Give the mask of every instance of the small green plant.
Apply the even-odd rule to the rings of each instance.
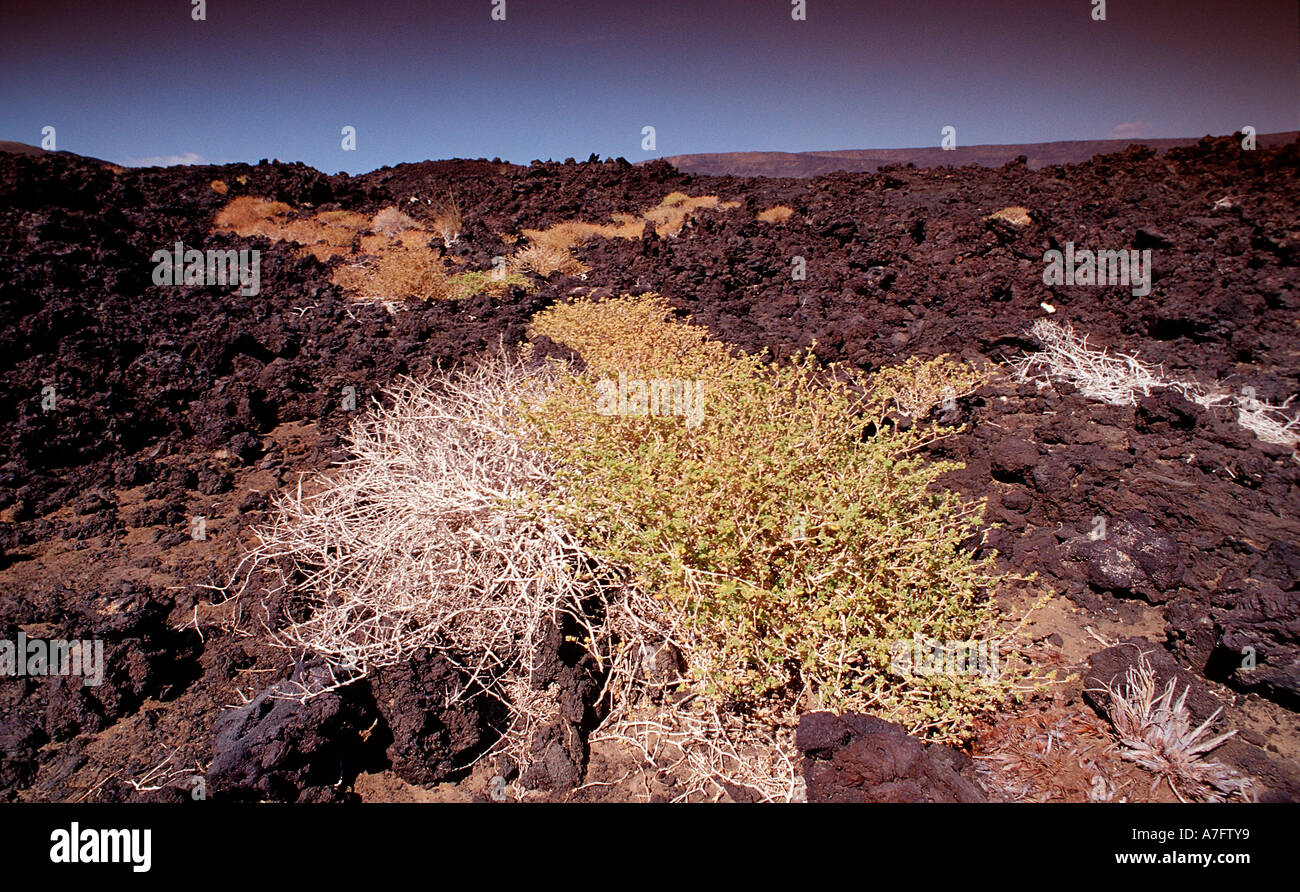
[[[882,423],[885,408],[917,365],[875,381],[846,367],[823,367],[809,354],[777,366],[712,339],[702,327],[671,322],[671,310],[654,295],[559,305],[535,317],[531,332],[566,344],[584,356],[586,371],[568,375],[528,417],[529,438],[554,458],[559,469],[550,510],[567,519],[606,565],[620,566],[671,615],[694,678],[704,696],[760,714],[783,715],[810,708],[875,712],[937,739],[959,740],[969,733],[973,717],[1002,701],[1011,689],[1013,671],[994,679],[951,674],[903,675],[891,671],[891,654],[901,641],[997,639],[1001,616],[992,595],[999,581],[990,558],[975,559],[968,545],[980,538],[983,508],[938,485],[939,477],[957,465],[925,460],[917,450],[946,432],[934,424],[901,429]],[[619,376],[693,381],[704,393],[700,423],[649,413],[604,414],[596,409],[609,381]],[[943,358],[925,365],[921,391],[970,390],[972,372]]]
[[[489,272],[471,270],[447,276],[445,299],[454,299],[471,297],[480,293],[501,294],[514,285],[522,286],[530,291],[535,289],[534,283],[527,277],[514,272],[499,276]]]

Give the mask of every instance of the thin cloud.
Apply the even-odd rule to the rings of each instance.
[[[207,159],[193,152],[184,152],[179,154],[152,156],[141,158],[132,158],[127,161],[128,166],[137,167],[192,165],[204,165],[210,163]]]
[[[1129,139],[1145,137],[1149,135],[1149,129],[1145,122],[1139,120],[1119,124],[1114,127],[1110,134],[1110,138],[1121,139]]]

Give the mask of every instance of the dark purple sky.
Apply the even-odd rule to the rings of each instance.
[[[301,160],[324,170],[361,172],[383,165],[430,158],[498,156],[514,162],[595,154],[639,160],[660,155],[713,151],[854,149],[937,145],[942,127],[952,125],[961,145],[1123,137],[1199,136],[1254,125],[1260,133],[1300,129],[1300,12],[1296,0],[1108,0],[1106,22],[1093,21],[1091,0],[807,0],[807,21],[792,21],[790,0],[627,2],[592,0],[506,0],[506,21],[492,21],[493,0],[328,2],[208,0],[206,21],[192,21],[190,0],[6,0],[0,15],[0,138],[37,144],[44,125],[56,126],[59,148],[129,164],[185,158],[213,161]],[[357,127],[357,152],[340,149],[342,126]],[[656,150],[641,149],[641,129],[656,127]]]

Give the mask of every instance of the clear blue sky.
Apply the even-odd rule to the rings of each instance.
[[[498,157],[523,164],[535,158],[622,156],[634,162],[661,155],[714,151],[855,149],[936,145],[943,125],[955,126],[960,144],[1227,134],[1247,123],[1264,132],[1300,129],[1300,14],[1295,0],[1108,0],[1106,22],[1092,21],[1090,0],[807,0],[807,22],[792,21],[790,0],[643,0],[506,0],[506,21],[491,20],[493,1],[208,0],[206,21],[192,21],[190,0],[7,0],[0,12],[0,138],[38,144],[43,125],[56,126],[59,148],[123,163],[185,158],[212,161],[300,160],[323,170],[360,173],[388,163],[454,157]],[[357,127],[357,152],[341,151],[342,126]],[[641,150],[641,127],[656,127],[656,150]]]

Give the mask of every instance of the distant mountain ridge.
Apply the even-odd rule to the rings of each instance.
[[[1097,155],[1121,152],[1130,145],[1146,145],[1160,154],[1172,148],[1196,145],[1203,137],[1181,138],[1083,140],[1017,144],[960,146],[952,150],[944,150],[936,146],[915,148],[786,152],[747,152],[680,154],[638,162],[665,161],[683,173],[703,175],[782,178],[810,178],[836,172],[874,172],[883,166],[913,164],[919,168],[978,166],[998,168],[1024,154],[1031,170],[1053,165],[1084,163]],[[1256,135],[1259,148],[1291,143],[1300,139],[1300,130]],[[29,155],[46,153],[40,147],[16,141],[0,140],[0,152]],[[119,164],[59,149],[55,154],[80,157],[116,168]],[[438,162],[405,162],[410,163],[451,163],[465,159],[446,159]]]
[[[17,141],[0,140],[0,152],[5,152],[24,155],[36,155],[43,154],[48,151],[40,147]],[[86,158],[84,159],[116,167],[113,163],[89,156],[80,156],[75,153],[64,150],[57,150],[52,154]]]
[[[999,167],[1021,155],[1025,155],[1030,169],[1062,164],[1082,163],[1097,155],[1122,151],[1129,145],[1146,145],[1160,153],[1172,148],[1195,145],[1202,137],[1183,138],[1082,140],[1019,144],[960,146],[952,150],[943,150],[937,146],[916,148],[796,152],[750,152],[683,154],[661,158],[684,173],[707,175],[759,176],[775,178],[809,178],[838,171],[855,172],[873,172],[883,165],[912,163],[919,168],[949,166],[958,167],[974,164],[986,167]],[[1257,135],[1257,144],[1261,148],[1295,141],[1300,135],[1300,130]]]

